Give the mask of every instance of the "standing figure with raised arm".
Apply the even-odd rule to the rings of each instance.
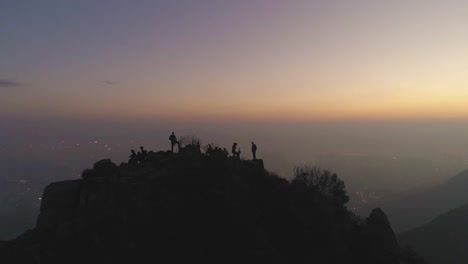
[[[171,151],[174,152],[174,145],[180,143],[177,140],[177,138],[174,133],[173,131],[171,135],[170,135],[169,139],[171,142]]]

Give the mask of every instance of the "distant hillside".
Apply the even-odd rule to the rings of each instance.
[[[367,219],[360,219],[348,211],[344,205],[347,200],[343,182],[334,174],[326,172],[315,174],[307,170],[300,171],[295,180],[291,183],[268,172],[264,169],[262,160],[246,161],[223,155],[206,155],[201,153],[197,151],[178,154],[170,152],[150,152],[146,161],[141,164],[122,164],[118,166],[107,160],[98,161],[94,167],[83,172],[82,179],[52,183],[43,192],[41,208],[36,227],[14,240],[0,243],[0,261],[7,264],[38,263],[218,263],[337,263],[381,264],[424,263],[410,253],[401,249],[383,211],[375,208]]]
[[[468,203],[468,170],[466,170],[442,184],[431,189],[393,201],[385,203],[382,207],[388,214],[390,222],[397,233],[418,227],[430,221],[435,217],[452,209]]]
[[[403,233],[398,236],[400,243],[404,245],[407,244],[413,246],[416,252],[422,255],[432,264],[453,264],[468,263],[468,204],[439,216],[430,222],[420,227]]]

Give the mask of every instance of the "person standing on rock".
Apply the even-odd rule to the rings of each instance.
[[[174,133],[173,131],[171,135],[170,135],[169,139],[171,142],[171,151],[174,152],[174,145],[180,143],[177,140],[177,138]]]
[[[251,148],[253,156],[253,160],[256,160],[256,155],[257,147],[255,143],[253,142],[251,142],[252,144]]]
[[[141,147],[140,145],[141,155],[141,159],[140,163],[144,163],[142,162],[146,161],[147,157],[147,152],[142,145]]]

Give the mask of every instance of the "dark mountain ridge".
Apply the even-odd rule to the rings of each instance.
[[[466,249],[468,248],[468,227],[466,224],[468,221],[468,204],[455,209],[451,210],[437,217],[428,223],[409,231],[403,233],[398,236],[398,240],[403,244],[411,245],[416,251],[434,264],[449,264],[468,263],[468,253]]]
[[[345,208],[346,197],[343,189],[333,187],[336,182],[344,189],[344,184],[333,174],[318,178],[311,178],[303,173],[291,183],[266,171],[261,160],[247,161],[221,155],[205,155],[197,151],[178,153],[166,152],[148,153],[147,161],[142,164],[122,164],[118,166],[107,160],[98,161],[92,169],[84,170],[82,179],[51,183],[44,191],[41,208],[36,227],[13,240],[0,243],[0,258],[2,263],[216,263],[416,263],[424,262],[398,246],[395,236],[383,211],[375,208],[367,219],[360,219]],[[326,180],[319,182],[306,182],[306,178]]]
[[[454,208],[456,208],[468,203],[468,195],[466,195],[468,188],[468,170],[465,170],[444,183],[423,192],[419,192],[409,196],[393,201],[387,203],[381,206],[388,213],[391,224],[397,232],[406,231],[424,224],[427,223],[437,216],[446,212]]]

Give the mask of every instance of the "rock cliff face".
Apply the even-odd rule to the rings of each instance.
[[[41,209],[36,228],[28,231],[14,240],[0,243],[0,263],[215,263],[404,263],[400,255],[400,250],[386,216],[381,209],[375,209],[367,219],[361,220],[342,207],[318,195],[312,190],[305,190],[267,172],[263,167],[263,161],[244,161],[222,157],[212,157],[201,154],[193,155],[179,155],[168,152],[149,153],[147,162],[141,165],[124,164],[117,166],[106,159],[95,164],[93,169],[85,170],[82,179],[52,183],[44,191]]]

